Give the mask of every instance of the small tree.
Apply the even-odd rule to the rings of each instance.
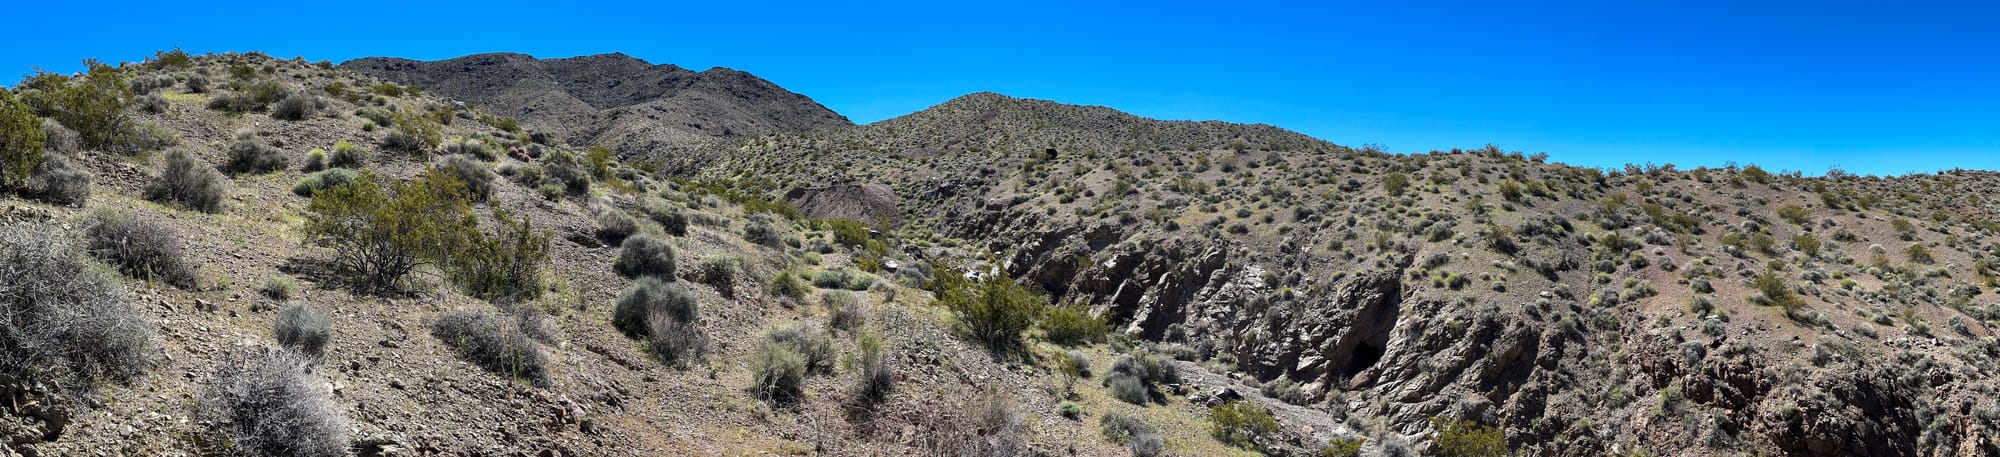
[[[0,189],[20,187],[32,172],[41,164],[46,135],[41,126],[41,120],[34,114],[33,109],[16,99],[9,90],[0,89]]]
[[[953,312],[957,318],[962,329],[970,338],[997,352],[1010,351],[1021,347],[1021,332],[1025,331],[1046,308],[1046,298],[1013,282],[1004,271],[997,271],[978,280],[967,279],[964,274],[944,268],[936,276],[935,285],[938,304]]]
[[[121,71],[114,67],[94,60],[85,60],[85,65],[90,69],[83,77],[75,79],[51,95],[54,119],[77,132],[85,146],[102,149],[122,146],[128,143],[131,137],[130,119],[123,113],[132,94]]]
[[[362,291],[392,291],[403,277],[421,265],[432,264],[445,257],[456,241],[467,239],[476,222],[462,184],[449,174],[428,172],[411,182],[394,184],[387,190],[377,183],[375,174],[364,172],[356,181],[316,193],[309,205],[305,231],[309,243],[335,250],[334,265]]]
[[[496,209],[493,213],[497,228],[491,235],[470,236],[453,251],[448,268],[453,280],[469,294],[481,298],[503,303],[534,299],[542,293],[541,265],[549,256],[549,241],[552,236],[549,232],[535,230],[526,217],[514,218],[509,211]]]

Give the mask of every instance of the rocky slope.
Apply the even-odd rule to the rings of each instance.
[[[851,125],[847,119],[806,97],[745,72],[719,67],[697,72],[668,64],[655,65],[621,53],[541,60],[524,54],[491,53],[434,61],[380,57],[362,58],[341,63],[340,68],[419,88],[447,98],[473,104],[486,111],[519,120],[533,130],[552,133],[571,146],[607,145],[627,156],[670,156],[664,152],[682,150],[716,140]]]
[[[1086,305],[1128,332],[1258,382],[1300,385],[1299,401],[1345,424],[1309,430],[1318,440],[1359,435],[1377,442],[1424,442],[1438,417],[1466,418],[1501,428],[1510,447],[1533,455],[1675,454],[1686,455],[1994,455],[2000,407],[1992,397],[2000,348],[1990,329],[2000,313],[1983,295],[1995,286],[1995,224],[1981,195],[2000,186],[2000,175],[1980,171],[1885,177],[1777,175],[1752,166],[1693,170],[1649,166],[1607,171],[1571,167],[1492,148],[1399,156],[1335,145],[1271,127],[1146,120],[1104,109],[976,93],[909,116],[846,130],[772,136],[747,141],[706,173],[716,179],[780,189],[834,182],[874,183],[897,189],[907,219],[938,234],[937,246],[966,239],[1060,301]]]

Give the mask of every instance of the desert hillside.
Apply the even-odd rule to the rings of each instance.
[[[1579,168],[1492,147],[1409,155],[1345,146],[1271,126],[1144,119],[1114,110],[977,92],[898,118],[858,126],[804,97],[735,70],[690,71],[613,54],[553,60],[498,53],[429,63],[376,57],[336,65],[248,53],[193,55],[167,50],[142,63],[95,64],[82,75],[36,74],[0,93],[0,260],[0,391],[0,457],[87,455],[1719,455],[2000,455],[1996,385],[1996,245],[1991,172],[1811,177],[1744,166]]]

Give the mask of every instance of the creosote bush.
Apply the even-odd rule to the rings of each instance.
[[[619,274],[630,278],[652,277],[673,281],[676,268],[674,249],[668,243],[650,235],[641,234],[624,238],[618,258],[614,261],[613,270]]]
[[[1083,306],[1074,305],[1051,307],[1042,321],[1040,325],[1044,330],[1049,341],[1060,345],[1071,346],[1103,342],[1111,329],[1110,325],[1098,317],[1091,315],[1089,310]]]
[[[507,210],[495,209],[493,213],[495,230],[490,233],[474,233],[458,241],[447,265],[447,275],[469,295],[499,303],[515,303],[538,298],[544,289],[541,268],[549,256],[549,242],[553,235],[547,231],[535,230],[527,217],[515,217]]]
[[[187,209],[210,213],[220,213],[222,200],[227,192],[225,178],[211,165],[180,149],[175,149],[168,152],[162,172],[145,190],[146,198],[159,202],[173,204]]]
[[[24,185],[31,172],[41,165],[47,134],[43,128],[41,119],[35,115],[32,109],[18,100],[7,90],[0,90],[0,189],[9,189]]]
[[[274,336],[282,347],[293,350],[314,360],[321,359],[325,353],[325,348],[330,339],[331,322],[329,318],[306,304],[292,304],[281,309],[274,321],[273,328]]]
[[[446,156],[440,159],[435,166],[440,171],[453,174],[468,188],[472,197],[477,201],[485,201],[492,196],[498,176],[483,162],[472,156],[460,154]]]
[[[156,347],[152,323],[148,322],[143,311],[135,309],[122,282],[92,262],[54,228],[46,226],[0,225],[0,278],[0,324],[0,376],[18,379],[34,379],[59,387],[85,389],[101,380],[124,381],[144,372]]]
[[[810,290],[809,286],[789,269],[782,270],[772,278],[767,288],[770,294],[794,303],[801,301]]]
[[[94,256],[114,266],[127,275],[140,280],[157,280],[184,289],[195,288],[197,276],[192,265],[187,261],[180,233],[149,217],[109,211],[99,211],[92,214],[85,231],[88,250]]]
[[[302,179],[293,187],[292,192],[296,195],[303,197],[311,197],[318,192],[353,182],[359,175],[351,170],[336,168],[312,174]]]
[[[1497,428],[1483,425],[1473,421],[1439,417],[1430,419],[1435,430],[1429,438],[1437,446],[1439,455],[1446,457],[1503,457],[1509,454],[1503,432]]]
[[[366,151],[346,140],[341,140],[336,142],[329,154],[327,165],[336,168],[358,169],[364,166],[368,155]]]
[[[227,358],[216,370],[197,398],[195,418],[210,428],[199,443],[214,455],[333,457],[348,455],[347,423],[329,393],[313,375],[309,363],[301,356],[282,350],[256,349]]]
[[[742,275],[744,267],[744,260],[741,255],[730,253],[718,253],[705,256],[699,261],[702,281],[714,287],[726,295],[730,293],[738,279]]]
[[[961,329],[970,339],[996,352],[1007,352],[1022,348],[1021,333],[1029,327],[1047,306],[1045,297],[1015,283],[1001,270],[977,280],[969,279],[964,274],[941,267],[932,283],[937,303],[954,314]]]
[[[433,335],[456,350],[460,356],[491,372],[525,379],[537,385],[547,385],[549,378],[544,357],[530,337],[520,328],[517,320],[492,313],[471,311],[456,311],[447,314],[432,326]]]
[[[1231,445],[1247,449],[1259,449],[1278,433],[1278,424],[1263,406],[1252,401],[1240,400],[1210,408],[1211,434],[1218,440]]]

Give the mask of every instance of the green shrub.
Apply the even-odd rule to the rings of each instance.
[[[289,300],[294,294],[297,289],[297,283],[289,278],[281,276],[270,276],[265,279],[265,281],[258,286],[257,291],[268,298],[279,301]]]
[[[354,182],[360,176],[349,170],[336,168],[312,174],[302,179],[293,187],[292,192],[296,195],[303,197],[311,197],[321,191]]]
[[[1081,306],[1058,306],[1050,308],[1040,325],[1044,330],[1049,341],[1060,345],[1071,346],[1104,342],[1105,337],[1111,330],[1110,325],[1100,318],[1092,315],[1087,307]]]
[[[7,279],[0,282],[0,336],[0,377],[38,380],[60,391],[76,391],[94,386],[99,380],[127,381],[145,371],[155,350],[154,325],[146,320],[147,313],[135,308],[122,282],[91,262],[52,225],[37,226],[0,224],[0,271]]]
[[[937,304],[953,313],[961,330],[973,340],[996,352],[1004,352],[1022,348],[1021,333],[1029,327],[1047,306],[1047,298],[1012,281],[1004,271],[997,271],[979,280],[972,280],[955,271],[943,270],[936,277],[934,289]]]
[[[199,442],[212,449],[202,454],[332,457],[348,454],[347,425],[325,384],[313,376],[308,360],[287,351],[255,349],[251,352],[230,356],[219,365],[197,397],[193,418],[211,428]]]
[[[791,403],[801,397],[804,378],[807,370],[805,359],[792,345],[777,342],[766,338],[757,351],[753,353],[749,362],[749,367],[752,377],[750,390],[758,399],[777,404]]]
[[[827,291],[822,293],[821,300],[828,313],[828,325],[835,329],[852,331],[864,325],[866,320],[866,311],[852,292],[844,291]]]
[[[88,60],[84,63],[90,69],[83,77],[68,81],[49,93],[52,116],[63,125],[77,132],[86,147],[106,150],[123,149],[128,145],[132,132],[130,119],[125,114],[127,100],[134,98],[121,70],[102,63]]]
[[[321,359],[325,353],[325,346],[329,342],[331,321],[327,316],[304,304],[291,304],[280,310],[273,324],[274,336],[281,346],[293,350],[314,360]]]
[[[460,356],[491,372],[526,379],[537,385],[545,385],[549,382],[545,358],[528,335],[521,329],[515,319],[489,313],[469,311],[457,311],[446,314],[431,327],[432,335],[457,351]]]
[[[1774,270],[1768,270],[1752,279],[1751,285],[1753,289],[1759,292],[1764,304],[1782,307],[1788,311],[1795,310],[1803,306],[1803,302],[1783,276],[1782,272]]]
[[[463,247],[461,241],[476,236],[476,217],[471,211],[462,185],[449,175],[427,172],[412,181],[394,183],[385,190],[374,174],[365,172],[353,182],[316,192],[308,206],[305,227],[306,241],[313,245],[332,249],[335,255],[332,262],[336,270],[361,292],[394,292],[407,274],[422,265],[442,265],[452,252]]]
[[[666,282],[651,276],[640,278],[620,296],[615,305],[612,324],[628,336],[639,337],[647,335],[647,319],[655,313],[664,313],[681,322],[693,322],[699,317],[699,307],[692,292],[679,282]]]
[[[301,167],[301,171],[309,173],[316,172],[326,169],[326,155],[324,150],[317,148],[313,148],[308,153],[306,163]]]
[[[705,256],[699,261],[702,280],[726,294],[732,289],[738,278],[742,273],[744,266],[744,260],[741,255],[729,253],[718,253]]]
[[[594,224],[597,238],[608,243],[617,244],[637,232],[639,228],[637,220],[623,211],[604,204],[592,205],[590,210]]]
[[[354,145],[346,140],[340,140],[335,143],[328,158],[328,167],[357,169],[364,166],[367,159],[367,152]]]
[[[1279,429],[1276,422],[1264,407],[1251,401],[1241,400],[1213,407],[1210,411],[1211,427],[1211,434],[1218,440],[1231,445],[1247,449],[1259,449],[1275,436]]]
[[[1164,442],[1156,428],[1137,418],[1118,413],[1108,413],[1100,417],[1099,421],[1101,434],[1110,442],[1128,445],[1135,456],[1148,457],[1160,455]]]
[[[288,160],[283,152],[258,140],[254,133],[246,131],[237,133],[235,139],[228,148],[228,162],[225,167],[230,173],[264,173],[283,170],[288,167]]]
[[[648,316],[646,338],[648,351],[663,363],[669,366],[684,366],[706,355],[707,340],[695,321],[684,321],[665,311],[656,311]]]
[[[1905,253],[1910,262],[1921,264],[1929,264],[1935,261],[1931,252],[1922,244],[1911,244],[1906,248]]]
[[[1336,438],[1329,441],[1326,447],[1322,448],[1318,455],[1321,457],[1356,457],[1360,456],[1360,449],[1365,440],[1356,438]]]
[[[618,257],[613,264],[614,271],[621,275],[631,278],[644,277],[655,277],[670,281],[673,280],[676,267],[674,250],[668,243],[650,235],[641,234],[625,238]]]
[[[1289,378],[1281,376],[1277,379],[1263,384],[1260,389],[1261,393],[1267,397],[1276,399],[1291,404],[1304,404],[1305,394],[1298,384]]]
[[[1434,417],[1431,422],[1435,430],[1430,437],[1433,444],[1437,446],[1440,455],[1446,457],[1503,457],[1508,455],[1505,438],[1501,430],[1471,421]]]
[[[1153,400],[1154,389],[1162,385],[1180,383],[1179,370],[1170,362],[1144,352],[1135,352],[1122,355],[1111,365],[1102,383],[1112,392],[1113,396],[1129,403],[1143,405]]]
[[[471,196],[477,201],[484,202],[492,196],[498,176],[483,162],[474,157],[462,154],[446,155],[437,161],[435,168],[439,171],[452,174],[468,187]]]
[[[488,161],[498,159],[494,148],[485,141],[477,138],[467,138],[459,137],[450,140],[441,145],[441,149],[444,154],[459,155],[465,155],[478,158],[480,160]]]
[[[1788,204],[1779,206],[1776,210],[1777,215],[1782,219],[1792,223],[1804,226],[1811,224],[1811,215],[1810,211],[1798,205]]]
[[[299,93],[292,93],[286,95],[275,103],[272,109],[272,117],[280,120],[297,121],[309,118],[325,108],[326,102],[317,96]]]
[[[85,230],[89,252],[134,278],[144,280],[158,280],[183,289],[192,289],[196,284],[196,275],[193,267],[186,259],[179,233],[172,229],[150,218],[109,211],[100,211],[92,214]]]
[[[813,286],[818,288],[827,289],[843,289],[847,283],[851,281],[854,276],[853,272],[845,269],[825,269],[815,273],[813,277]]]
[[[830,336],[814,327],[796,322],[773,328],[766,336],[769,341],[790,346],[801,355],[809,373],[830,373],[833,367],[834,354]]]
[[[541,266],[549,258],[549,242],[553,235],[548,232],[535,230],[527,217],[514,217],[510,211],[494,209],[495,230],[489,234],[475,233],[456,242],[446,265],[447,275],[468,295],[499,303],[517,303],[539,297],[543,290]]]
[[[1400,196],[1408,187],[1410,183],[1410,179],[1408,175],[1400,172],[1393,172],[1382,176],[1381,182],[1385,191],[1392,196]]]
[[[808,285],[789,270],[782,270],[772,278],[767,288],[768,292],[773,295],[793,302],[797,302],[804,299],[805,295],[808,291]]]
[[[555,151],[544,156],[542,160],[544,169],[550,179],[561,185],[562,189],[572,195],[582,195],[588,193],[591,182],[590,174],[579,160],[574,155],[564,151]]]
[[[412,113],[416,110],[394,113],[394,127],[384,140],[384,148],[412,153],[428,153],[437,147],[442,141],[442,126],[433,118],[420,113]]]
[[[24,185],[30,174],[41,165],[47,135],[42,126],[41,119],[36,116],[31,108],[17,100],[9,90],[0,89],[0,189],[14,188]]]
[[[783,246],[783,232],[778,226],[776,218],[764,213],[759,213],[751,216],[744,229],[744,239],[759,245],[776,248]]]
[[[864,335],[858,340],[862,355],[860,361],[860,380],[856,390],[856,397],[865,405],[875,405],[886,399],[894,387],[894,372],[888,362],[883,340],[877,335]]]
[[[833,234],[836,243],[851,249],[864,246],[872,237],[869,227],[863,222],[850,219],[826,219],[821,221],[822,225]]]
[[[656,203],[645,206],[644,211],[649,218],[660,225],[666,233],[675,236],[685,236],[687,232],[688,218],[683,207]]]

